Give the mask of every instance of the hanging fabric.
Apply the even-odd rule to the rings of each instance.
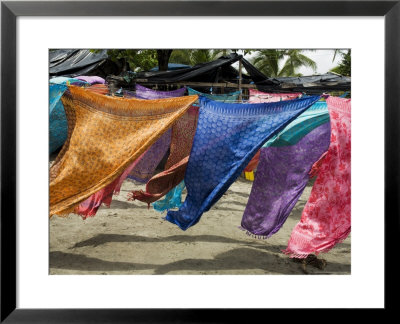
[[[286,100],[291,100],[299,97],[302,93],[269,93],[263,92],[253,89],[249,89],[249,103],[261,103],[276,102]],[[255,170],[258,164],[259,160],[259,152],[258,152],[249,163],[246,167],[244,171],[247,172],[251,172]]]
[[[299,92],[291,93],[268,93],[260,91],[253,89],[249,89],[249,102],[254,103],[260,103],[273,102],[296,99],[303,94]]]
[[[295,145],[298,141],[315,128],[329,121],[329,114],[326,102],[321,101],[316,103],[288,125],[279,133],[269,139],[262,147],[276,146],[280,146]],[[245,171],[249,172],[255,170],[259,162],[259,155],[256,154],[247,166]]]
[[[150,100],[128,99],[101,95],[72,85],[62,98],[67,114],[69,129],[67,141],[50,170],[50,215],[64,215],[74,211],[75,207],[92,195],[118,178],[129,166],[170,128],[187,110],[192,103],[197,100],[197,96],[188,96],[168,99]]]
[[[199,97],[202,96],[208,98],[212,100],[224,102],[227,101],[237,101],[239,97],[240,93],[240,91],[237,91],[226,94],[209,94],[200,92],[188,87],[188,91],[189,95],[198,95]]]
[[[163,212],[170,209],[174,208],[178,208],[182,205],[182,201],[181,199],[182,193],[185,187],[184,181],[181,181],[179,184],[167,193],[164,199],[160,200],[157,201],[152,204],[154,209],[159,212]]]
[[[135,97],[139,98],[140,99],[159,99],[164,98],[179,97],[184,95],[186,91],[185,87],[176,90],[170,91],[160,91],[147,88],[136,83],[135,88]]]
[[[187,164],[192,146],[193,140],[196,130],[199,111],[199,107],[191,106],[188,110],[186,114],[175,123],[172,129],[172,137],[169,157],[165,166],[165,170],[151,178],[146,185],[146,191],[136,191],[132,192],[131,199],[136,199],[145,202],[149,204],[160,199],[176,186],[183,181],[186,170]],[[174,208],[174,202],[163,201],[164,205],[170,206],[170,208]]]
[[[120,177],[104,188],[94,194],[87,199],[77,208],[75,212],[85,218],[89,216],[94,216],[102,204],[108,207],[110,206],[112,200],[112,196],[119,193],[123,181],[127,178],[129,178],[139,182],[146,183],[153,175],[157,166],[160,162],[168,150],[171,140],[171,129],[168,129],[153,145],[144,152],[138,160],[134,161]],[[157,91],[136,85],[136,92],[130,97],[134,97],[143,99],[168,98],[171,96],[178,96],[185,92],[183,91]],[[131,93],[126,93],[124,94],[130,96]]]
[[[92,85],[97,84],[105,84],[105,80],[102,78],[98,76],[77,76],[76,79],[85,81],[90,84]]]
[[[329,147],[330,135],[330,125],[327,121],[326,123],[316,128],[306,135],[294,145],[282,146],[279,145],[267,147],[263,147],[260,151],[260,162],[258,165],[254,183],[242,218],[241,227],[251,234],[267,238],[274,234],[281,228],[300,197],[309,180],[309,172],[312,166]]]
[[[285,253],[297,258],[304,258],[313,253],[327,252],[349,235],[351,227],[351,100],[337,97],[328,97],[326,101],[330,115],[331,133],[330,145],[327,153],[321,164],[320,171],[316,179],[309,198],[304,208],[300,221],[293,230]]]
[[[72,84],[79,85],[83,85],[88,84],[84,81],[72,78],[60,77],[56,78],[50,79],[49,88],[49,152],[52,153],[62,146],[67,138],[68,126],[63,104],[60,99],[64,93],[67,88],[67,83]]]
[[[143,183],[145,183],[152,177],[157,166],[161,161],[170,146],[171,140],[171,130],[167,130],[169,131],[164,135],[154,144],[153,144],[145,154],[142,159],[138,164],[131,172],[127,177],[131,179]],[[181,88],[177,90],[171,91],[159,91],[150,89],[142,86],[136,83],[136,88],[135,97],[141,99],[156,99],[169,98],[183,96],[186,91],[186,88]]]
[[[251,159],[266,141],[281,130],[289,123],[296,118],[321,97],[317,96],[309,98],[271,103],[251,104],[230,104],[213,101],[204,97],[199,97],[200,107],[199,120],[184,180],[188,193],[185,201],[178,211],[169,211],[165,219],[177,225],[184,230],[197,223],[204,211],[208,211],[214,203],[218,201],[224,193],[240,174]]]

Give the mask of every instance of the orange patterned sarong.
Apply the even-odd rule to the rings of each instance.
[[[121,175],[123,171],[147,149],[185,113],[191,104],[197,100],[199,96],[190,96],[152,100],[131,99],[106,96],[71,85],[68,90],[61,99],[65,108],[68,121],[68,138],[62,150],[50,170],[50,215],[65,215],[73,211],[75,207],[91,195],[109,184]]]

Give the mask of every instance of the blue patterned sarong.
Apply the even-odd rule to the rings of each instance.
[[[187,188],[188,193],[185,201],[178,211],[169,211],[165,219],[177,225],[184,230],[197,223],[204,212],[209,210],[222,196],[229,187],[238,177],[251,159],[267,140],[279,132],[318,100],[319,96],[308,97],[308,98],[270,103],[248,104],[232,104],[216,102],[203,97],[200,98],[200,110],[197,128],[184,180]]]

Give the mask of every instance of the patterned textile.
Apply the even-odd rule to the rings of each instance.
[[[107,85],[105,84],[94,84],[90,86],[87,89],[94,92],[101,94],[106,95],[109,93],[109,89]]]
[[[183,204],[181,199],[182,193],[185,187],[184,181],[182,181],[174,188],[168,192],[163,200],[160,200],[153,203],[153,207],[156,211],[163,212],[170,209],[179,207]]]
[[[199,108],[193,106],[188,109],[186,114],[176,122],[172,129],[172,137],[169,157],[165,166],[165,170],[151,178],[146,186],[146,192],[140,191],[136,191],[132,192],[132,199],[136,199],[145,202],[149,204],[158,200],[165,195],[182,181],[184,177],[189,156],[192,146],[193,140],[196,130],[199,111]]]
[[[135,96],[140,99],[159,99],[164,98],[179,97],[184,95],[186,91],[185,87],[176,90],[170,91],[160,91],[147,88],[142,86],[136,83],[135,87],[136,89]]]
[[[291,100],[299,97],[302,93],[267,93],[263,92],[253,89],[249,89],[249,103],[261,103],[276,102],[286,100]],[[259,161],[260,152],[257,153],[252,159],[246,167],[244,172],[250,172],[256,169],[257,165],[258,165]]]
[[[240,91],[237,91],[226,94],[208,94],[197,91],[189,87],[187,87],[189,95],[198,95],[199,97],[202,96],[208,98],[212,100],[224,102],[233,101],[237,101],[239,97],[240,93]]]
[[[164,156],[168,150],[171,140],[171,129],[168,129],[144,154],[143,158],[141,160],[132,170],[129,174],[128,178],[142,183],[146,183],[153,175],[157,166],[161,161]]]
[[[351,100],[337,97],[327,97],[327,102],[330,115],[331,131],[330,145],[327,153],[321,164],[321,168],[313,187],[309,199],[304,208],[301,219],[292,232],[287,249],[283,251],[293,257],[304,258],[313,253],[327,252],[349,235],[351,227]]]
[[[77,79],[78,78],[61,77],[61,76],[59,77],[55,77],[50,79],[49,82],[53,84],[73,85],[77,85],[79,86],[88,84],[86,81]]]
[[[74,211],[75,207],[91,195],[108,185],[116,179],[169,128],[184,114],[192,103],[197,100],[197,96],[192,96],[155,100],[128,99],[101,95],[72,85],[62,98],[68,120],[68,137],[66,142],[50,170],[50,215],[64,215]]]
[[[74,211],[75,214],[81,215],[83,219],[95,216],[98,210],[103,203],[106,207],[110,207],[112,200],[113,195],[119,193],[122,184],[131,170],[139,163],[144,154],[144,152],[140,157],[133,162],[123,173],[120,177],[117,178],[112,182],[92,195],[80,204]]]
[[[328,122],[312,130],[297,143],[289,146],[276,146],[266,147],[261,149],[260,162],[257,168],[255,179],[241,223],[242,228],[255,235],[267,238],[274,234],[281,228],[300,197],[309,180],[309,172],[312,166],[329,147],[330,135],[330,123]]]
[[[62,146],[67,138],[68,126],[63,104],[60,99],[67,88],[66,83],[81,85],[85,85],[87,83],[77,79],[61,77],[50,79],[49,88],[49,152],[52,153]]]
[[[127,177],[139,182],[145,183],[152,177],[157,166],[160,162],[168,150],[170,146],[171,140],[171,129],[166,134],[161,137],[157,142],[150,147],[150,148],[145,154],[142,160],[132,171]],[[135,97],[142,99],[158,99],[176,97],[183,96],[187,88],[182,88],[177,90],[171,91],[158,91],[146,88],[137,84],[136,85],[136,90]]]
[[[326,102],[321,101],[316,103],[283,129],[280,133],[270,138],[262,147],[276,146],[280,146],[295,145],[298,141],[315,128],[329,121],[329,114]],[[259,162],[259,155],[255,155],[246,168],[245,171],[249,172],[254,170],[257,166]]]
[[[78,76],[74,78],[85,81],[92,85],[95,84],[105,84],[105,80],[102,78],[98,76]]]
[[[269,93],[263,92],[253,89],[249,89],[249,102],[253,103],[257,103],[274,102],[285,100],[290,100],[298,98],[298,97],[303,94],[299,92],[297,93]]]
[[[213,101],[200,96],[200,110],[198,124],[184,180],[187,188],[188,193],[185,201],[178,211],[169,211],[166,216],[167,220],[177,225],[184,230],[197,223],[204,211],[208,211],[214,203],[218,201],[224,193],[240,174],[251,159],[266,141],[282,129],[320,98],[319,96],[302,99],[272,103],[250,104],[230,104]]]
[[[88,216],[94,216],[103,202],[105,206],[110,206],[113,194],[118,194],[123,181],[127,178],[129,178],[139,182],[146,183],[153,175],[156,168],[168,150],[171,140],[171,129],[169,129],[146,151],[141,155],[140,160],[136,160],[129,168],[129,173],[125,170],[123,174],[115,181],[90,197],[79,206],[76,212],[84,218]],[[183,91],[176,91],[164,92],[148,89],[137,85],[136,89],[136,93],[125,90],[123,95],[126,97],[138,97],[142,99],[152,99],[159,97],[159,99],[166,98],[173,95],[180,95]]]

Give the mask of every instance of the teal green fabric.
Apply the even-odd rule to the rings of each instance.
[[[168,192],[164,199],[162,200],[157,201],[152,204],[154,209],[159,212],[163,212],[170,209],[175,208],[179,208],[182,204],[181,196],[183,191],[185,187],[184,181],[178,184],[178,185]]]
[[[240,91],[237,91],[225,94],[208,94],[197,91],[189,87],[187,87],[189,95],[196,95],[205,97],[209,99],[222,102],[237,101],[239,97],[240,93]]]
[[[276,135],[265,143],[262,147],[279,146],[288,146],[297,144],[300,140],[314,129],[323,124],[329,122],[330,119],[328,110],[327,105],[325,101],[317,102],[302,114],[283,129],[280,133]]]
[[[60,77],[50,79],[49,87],[49,152],[52,153],[62,146],[67,138],[68,132],[68,125],[63,105],[60,99],[66,90],[67,88],[67,83],[80,86],[84,85],[89,83],[84,81],[72,78]]]

